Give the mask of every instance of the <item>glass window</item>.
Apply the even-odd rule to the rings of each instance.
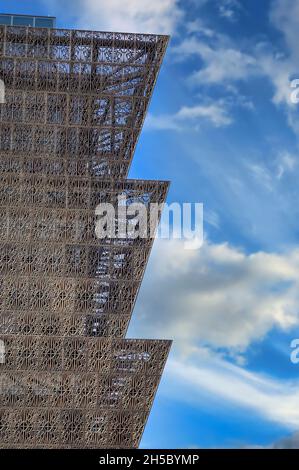
[[[53,22],[54,23],[53,19],[49,18],[36,18],[35,21],[35,25],[36,27],[53,28],[54,26]]]
[[[20,25],[29,26],[33,26],[33,17],[19,16],[13,16],[13,25]]]
[[[1,24],[4,25],[2,24],[10,25],[11,23],[11,16],[9,15],[0,15],[0,24]]]

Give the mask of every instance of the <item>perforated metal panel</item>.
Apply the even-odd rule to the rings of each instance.
[[[95,209],[99,203],[111,203],[116,207],[118,195],[126,195],[128,202],[163,203],[168,189],[168,182],[127,180],[127,174],[168,38],[161,36],[0,26],[1,49],[0,78],[4,81],[6,104],[0,104],[0,337],[5,346],[5,361],[1,364],[0,447],[68,447],[73,448],[96,447],[137,447],[139,442],[170,347],[170,341],[131,340],[124,339],[152,244],[152,238],[108,238],[100,240],[95,235]]]

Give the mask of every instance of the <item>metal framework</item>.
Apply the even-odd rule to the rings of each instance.
[[[138,446],[170,347],[170,340],[124,340],[152,244],[152,238],[97,239],[95,232],[95,207],[103,201],[115,204],[120,193],[127,196],[127,205],[136,202],[164,204],[169,182],[157,181],[127,180],[127,174],[168,40],[166,36],[114,33],[6,26],[0,26],[0,77],[5,83],[6,103],[1,105],[0,138],[0,338],[5,344],[5,361],[0,366],[0,448],[101,448],[129,448]]]

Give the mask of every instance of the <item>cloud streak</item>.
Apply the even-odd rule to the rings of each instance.
[[[224,102],[214,102],[216,103],[200,104],[193,106],[182,106],[177,113],[172,114],[157,115],[149,114],[145,122],[145,129],[152,130],[173,130],[178,131],[183,130],[198,129],[202,123],[206,123],[210,124],[214,127],[224,127],[230,125],[233,121]]]

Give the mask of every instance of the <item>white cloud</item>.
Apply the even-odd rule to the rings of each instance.
[[[291,102],[291,92],[293,91],[290,86],[291,78],[295,70],[291,60],[266,52],[268,53],[258,53],[258,61],[260,69],[260,74],[268,78],[272,84],[274,89],[272,100],[274,104],[278,105],[282,104],[294,109],[297,107]]]
[[[203,66],[192,74],[191,79],[194,84],[225,84],[239,80],[245,80],[254,74],[259,73],[259,65],[256,59],[253,55],[243,52],[232,44],[228,37],[215,33],[213,37],[210,33],[211,40],[198,38],[197,36],[193,35],[185,39],[177,46],[172,49],[174,56],[177,61],[185,60],[191,56],[198,56],[203,62]]]
[[[166,115],[160,115],[156,116],[151,114],[148,115],[145,122],[145,129],[154,130],[175,130],[177,131],[185,129],[199,129],[201,122],[207,122],[216,127],[221,127],[230,125],[233,121],[224,102],[213,103],[190,106],[183,106],[177,113]]]
[[[213,124],[217,127],[225,126],[231,124],[232,120],[228,115],[223,103],[213,103],[215,104],[203,105],[198,105],[191,107],[185,106],[180,109],[176,115],[176,119],[180,121],[185,121],[194,120],[202,118],[209,120]]]
[[[169,34],[174,33],[178,24],[183,16],[183,12],[178,4],[178,0],[153,0],[145,2],[138,0],[67,0],[63,2],[56,0],[47,0],[46,5],[55,7],[58,16],[63,16],[65,11],[70,12],[75,16],[77,22],[76,26],[85,29],[93,29],[98,30],[149,33],[154,33]]]
[[[210,28],[209,28],[198,18],[196,18],[196,19],[186,23],[185,28],[186,26],[186,31],[190,34],[195,33],[199,33],[207,37],[214,37],[215,35],[215,31]]]
[[[192,79],[198,83],[223,83],[227,81],[233,81],[246,79],[255,72],[257,66],[256,59],[253,57],[236,49],[231,48],[215,49],[201,47],[202,57],[206,61],[206,66],[201,70],[194,73]]]
[[[204,344],[216,349],[222,347],[238,352],[243,351],[254,341],[261,339],[274,327],[286,330],[299,324],[299,250],[283,255],[260,252],[249,255],[226,244],[217,245],[206,242],[200,250],[189,251],[183,249],[183,242],[179,240],[157,240],[142,287],[140,304],[136,305],[137,311],[134,323],[138,335],[153,335],[174,337],[177,344],[187,351],[196,349],[199,345]]]
[[[293,173],[298,162],[298,158],[287,151],[282,151],[284,152],[279,153],[277,157],[271,163],[272,168],[268,168],[265,164],[258,162],[244,162],[246,167],[255,180],[265,189],[270,192],[278,188],[277,184],[281,179],[289,174]]]
[[[256,180],[258,182],[265,188],[269,191],[272,191],[273,187],[273,177],[269,170],[264,166],[262,164],[252,163],[248,163],[247,167],[253,176]]]
[[[150,113],[148,113],[146,117],[144,127],[144,131],[147,130],[168,130],[177,131],[181,130],[181,126],[176,122],[175,115],[154,115]]]
[[[204,221],[215,228],[218,229],[220,228],[220,218],[218,214],[215,211],[211,210],[207,210],[205,207],[204,214]]]
[[[298,161],[298,158],[294,155],[293,155],[286,151],[284,151],[278,156],[277,163],[277,178],[280,180],[286,173],[293,172],[293,171],[297,165]]]
[[[242,7],[238,0],[220,0],[220,2],[218,6],[219,14],[222,17],[230,21],[235,21],[237,18],[238,14]]]

